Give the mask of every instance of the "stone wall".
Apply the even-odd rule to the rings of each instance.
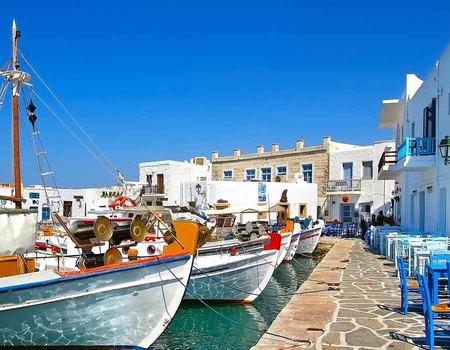
[[[318,197],[326,197],[326,186],[328,178],[329,160],[329,148],[327,144],[319,146],[303,148],[303,140],[298,140],[296,149],[284,150],[279,150],[278,144],[272,144],[272,151],[264,152],[263,146],[258,146],[257,153],[245,155],[241,154],[240,150],[235,150],[233,156],[219,157],[217,152],[213,152],[212,159],[212,180],[219,181],[223,180],[223,172],[230,169],[233,173],[233,181],[246,181],[246,169],[255,169],[255,180],[261,180],[261,168],[271,167],[271,182],[276,181],[277,171],[277,166],[286,166],[287,174],[280,177],[282,182],[296,182],[295,174],[302,174],[302,164],[312,164],[313,168],[312,177],[312,182],[318,184]]]

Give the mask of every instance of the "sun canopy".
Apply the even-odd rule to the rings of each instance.
[[[212,215],[231,214],[250,213],[254,213],[275,212],[282,212],[286,210],[283,206],[279,205],[276,205],[269,208],[265,207],[258,207],[254,208],[250,207],[230,207],[222,209],[216,209],[206,210],[203,212],[207,215]]]

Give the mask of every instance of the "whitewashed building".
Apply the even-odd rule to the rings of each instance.
[[[143,183],[147,183],[149,186],[147,190],[151,194],[155,195],[155,204],[162,205],[173,206],[178,205],[183,206],[191,202],[198,204],[201,198],[198,193],[198,189],[191,186],[186,187],[186,183],[197,183],[203,181],[211,180],[211,163],[204,157],[196,157],[187,162],[168,160],[139,163],[139,181]]]
[[[164,197],[161,204],[168,206],[173,206],[177,205],[203,208],[244,207],[260,209],[268,208],[278,204],[284,191],[288,199],[284,204],[287,209],[287,215],[293,217],[298,216],[303,218],[312,215],[315,219],[317,215],[317,183],[308,183],[299,179],[292,182],[230,181],[212,181],[210,163],[205,159],[201,162],[198,157],[189,162],[169,161],[163,161],[140,163],[139,180],[151,184],[152,190],[161,193]]]
[[[380,160],[378,179],[394,179],[396,183],[397,200],[394,204],[401,217],[401,225],[409,228],[423,230],[427,232],[443,232],[449,235],[449,217],[446,212],[450,193],[450,166],[445,164],[438,147],[440,143],[450,132],[450,45],[436,63],[434,67],[424,81],[413,74],[407,74],[405,81],[405,90],[399,99],[383,100],[379,123],[379,128],[394,128],[396,132],[396,144],[393,150],[384,152]]]
[[[325,211],[326,217],[330,220],[336,220],[344,223],[359,222],[362,217],[367,221],[371,219],[371,214],[377,214],[380,209],[386,216],[395,215],[392,211],[392,201],[394,197],[395,180],[378,180],[375,169],[383,151],[394,148],[394,141],[380,141],[368,146],[354,146],[350,149],[340,150],[335,150],[330,152],[330,160],[329,179],[327,185],[327,192],[328,198]]]

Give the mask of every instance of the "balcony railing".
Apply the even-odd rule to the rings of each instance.
[[[435,155],[436,147],[436,138],[411,138],[407,137],[403,143],[397,147],[397,151],[387,151],[383,153],[380,159],[378,166],[378,170],[379,174],[384,165],[389,164],[395,164],[399,161],[409,156],[418,156]]]
[[[361,189],[361,179],[351,179],[347,180],[328,180],[327,183],[327,192],[347,192],[360,191]]]
[[[145,194],[164,194],[164,186],[153,185],[151,186],[145,186]]]
[[[413,156],[434,155],[435,153],[435,148],[436,138],[411,138],[407,137],[403,143],[398,147],[398,161],[408,156]]]
[[[389,164],[396,164],[397,162],[397,151],[384,151],[382,155],[378,164],[378,172],[379,174],[381,170],[384,165]]]

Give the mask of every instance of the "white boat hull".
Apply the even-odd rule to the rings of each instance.
[[[227,252],[222,255],[198,255],[195,260],[185,299],[191,299],[214,300],[250,303],[257,298],[267,285],[274,271],[279,254],[279,250],[274,249],[262,251],[258,253],[238,254],[233,256]]]
[[[300,233],[299,243],[295,254],[302,254],[309,255],[313,253],[316,248],[323,230],[324,224],[324,220],[318,220],[319,224],[315,225],[312,229],[303,229]]]
[[[118,347],[122,346],[145,349],[155,342],[173,318],[186,291],[185,286],[189,279],[193,261],[193,255],[183,254],[163,259],[152,258],[131,263],[114,265],[83,271],[60,273],[51,270],[8,277],[0,279],[0,346],[105,346]]]
[[[299,245],[300,232],[295,232],[297,233],[293,233],[292,236],[291,241],[289,245],[288,250],[283,260],[283,262],[287,263],[291,261],[294,257],[296,253],[298,245]]]
[[[281,233],[281,242],[279,254],[276,265],[277,267],[284,261],[285,261],[287,254],[288,254],[292,239],[293,233],[291,232],[287,232],[285,233]]]

